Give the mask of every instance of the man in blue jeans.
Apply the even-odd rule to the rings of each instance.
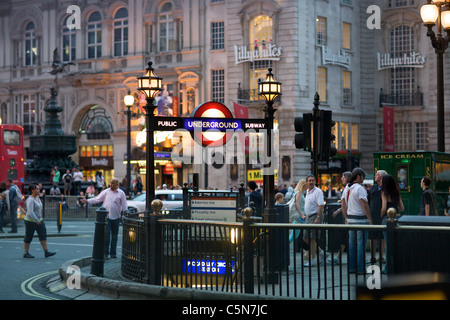
[[[8,179],[6,183],[9,190],[10,213],[11,217],[11,230],[7,232],[10,233],[17,233],[17,210],[19,206],[19,202],[16,196],[18,193],[18,186],[15,185],[11,179]]]
[[[106,231],[105,244],[105,255],[106,259],[110,255],[112,259],[117,257],[116,252],[119,228],[121,215],[123,211],[127,210],[127,202],[125,194],[119,187],[119,182],[117,178],[112,178],[110,184],[110,188],[106,189],[100,193],[97,197],[86,200],[81,198],[80,202],[84,204],[86,202],[90,205],[103,202],[103,206],[108,210]]]
[[[342,211],[346,220],[346,223],[350,225],[373,225],[367,198],[368,195],[366,189],[361,184],[364,180],[366,174],[363,169],[359,168],[353,169],[351,178],[349,183],[345,189],[342,196]],[[349,230],[349,272],[353,273],[355,272],[364,273],[365,261],[365,250],[368,232],[362,230]]]

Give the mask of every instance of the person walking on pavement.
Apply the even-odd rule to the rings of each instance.
[[[256,190],[257,188],[256,182],[252,181],[249,181],[248,185],[248,189],[250,192],[248,200],[250,205],[250,202],[254,202],[254,204],[256,211],[254,214],[254,216],[262,217],[262,206],[263,208],[262,201],[262,197],[261,193]]]
[[[29,253],[30,245],[34,235],[36,230],[46,258],[54,255],[57,253],[48,251],[47,239],[47,233],[46,229],[45,224],[42,217],[42,204],[39,197],[39,187],[33,184],[29,184],[29,191],[31,194],[26,201],[27,212],[24,219],[25,227],[24,250],[23,258],[34,258],[34,256]]]
[[[73,175],[74,193],[74,195],[79,195],[81,190],[81,183],[83,179],[83,174],[78,167],[74,169],[76,170],[75,171]]]
[[[6,183],[9,190],[10,213],[11,219],[11,230],[7,232],[10,233],[17,233],[17,211],[19,204],[21,200],[21,193],[17,185],[15,185],[11,179],[8,179]]]
[[[422,178],[421,183],[421,188],[423,189],[423,193],[421,201],[421,208],[420,215],[425,216],[436,216],[437,214],[436,203],[436,196],[434,192],[430,187],[431,183],[431,179],[426,176]]]
[[[6,214],[10,212],[9,191],[5,182],[3,180],[0,184],[0,202],[1,206],[0,217],[0,233],[4,233],[3,226],[3,219]]]
[[[365,171],[358,167],[353,169],[349,184],[344,190],[342,200],[342,211],[346,219],[346,223],[350,225],[360,224],[365,225],[372,224],[372,219],[370,213],[370,209],[368,204],[367,193],[366,189],[361,185],[366,175]],[[367,232],[363,230],[349,230],[349,272],[354,273],[364,273],[365,260],[365,250],[367,238]]]
[[[119,188],[119,182],[117,178],[112,178],[110,184],[110,188],[104,189],[97,197],[90,199],[80,199],[80,204],[88,203],[89,205],[93,205],[102,202],[104,207],[108,210],[106,231],[105,244],[105,257],[111,256],[111,258],[116,258],[117,244],[120,220],[122,212],[127,210],[127,202],[125,193]]]
[[[324,203],[323,192],[319,188],[315,186],[315,175],[309,175],[306,179],[307,188],[306,192],[305,203],[304,211],[306,216],[305,221],[306,224],[321,224],[323,221],[323,215]],[[303,239],[309,246],[310,258],[303,266],[313,266],[317,264],[316,257],[316,243],[320,236],[320,231],[314,229],[310,230],[306,229],[304,232]],[[318,254],[320,258],[319,262],[322,262],[324,258],[324,254],[323,251]]]
[[[382,178],[388,173],[384,170],[378,170],[375,175],[374,180],[375,184],[370,188],[368,200],[372,219],[373,225],[381,225],[382,221],[381,211],[382,205]],[[368,231],[368,237],[371,241],[371,249],[372,253],[371,258],[371,264],[375,264],[377,260],[376,257],[376,252],[379,239],[380,241],[380,254],[378,260],[384,260],[385,244],[385,240],[382,231]]]
[[[57,186],[56,187],[59,185],[60,177],[60,172],[58,167],[56,165],[53,170],[51,172],[53,186]]]
[[[62,179],[64,183],[64,195],[70,195],[71,190],[72,186],[72,182],[73,178],[71,174],[69,169],[67,169],[65,174],[63,175]]]
[[[348,232],[345,230],[329,230],[329,242],[331,245],[331,256],[327,260],[328,262],[333,263],[338,265],[341,264],[343,254],[347,245],[348,241]],[[328,218],[328,224],[345,224],[345,220],[342,211],[342,207],[333,212]],[[346,171],[342,173],[341,180],[344,190],[345,190],[351,177],[351,171]],[[334,255],[336,251],[336,257]]]

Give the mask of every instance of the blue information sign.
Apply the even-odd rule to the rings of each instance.
[[[234,261],[229,261],[228,266],[229,270],[227,270],[227,260],[214,260],[192,259],[183,259],[182,262],[183,267],[182,268],[182,272],[186,273],[207,274],[214,274],[223,275],[227,273],[234,273]]]

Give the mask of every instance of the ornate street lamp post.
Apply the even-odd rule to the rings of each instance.
[[[127,109],[126,113],[127,115],[127,159],[126,174],[127,184],[126,188],[127,192],[127,195],[130,195],[131,189],[131,108],[133,105],[135,101],[134,96],[130,95],[130,90],[127,95],[124,98],[124,104],[126,105]]]
[[[273,107],[275,99],[281,95],[281,83],[275,80],[272,72],[272,68],[269,68],[266,79],[258,84],[258,94],[266,100],[265,117],[267,125],[266,147],[265,154],[268,159],[272,160],[273,156],[273,147],[272,134],[275,110]],[[265,166],[271,173],[264,172],[263,182],[264,194],[264,201],[266,202],[266,206],[264,210],[265,222],[275,222],[270,220],[275,216],[274,184],[274,170],[272,161],[267,164],[267,160]]]
[[[138,80],[138,90],[145,94],[147,103],[145,107],[144,106],[145,112],[147,133],[146,150],[146,210],[148,213],[151,208],[151,203],[155,198],[154,162],[154,140],[153,136],[154,132],[154,110],[156,109],[155,100],[156,95],[162,90],[162,78],[155,75],[152,65],[152,61],[149,59],[146,73],[142,76],[137,78]]]
[[[435,50],[437,57],[437,120],[438,142],[438,152],[445,152],[445,127],[444,94],[444,54],[448,46],[450,39],[450,13],[449,8],[450,4],[450,0],[428,0],[427,4],[421,7],[421,17],[425,25],[428,29],[427,36],[430,37],[432,45]],[[432,28],[437,24],[437,36]],[[443,38],[443,29],[446,31],[447,35]]]

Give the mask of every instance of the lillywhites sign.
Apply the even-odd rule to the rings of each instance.
[[[347,53],[346,50],[342,49],[337,53],[333,53],[327,46],[322,46],[322,64],[324,65],[329,64],[336,65],[344,67],[348,69],[350,66],[350,57]]]
[[[248,50],[247,46],[240,46],[234,45],[235,57],[235,63],[238,64],[245,62],[251,62],[261,60],[274,60],[279,61],[282,54],[282,48],[272,44],[268,44],[260,47],[255,50]]]
[[[423,68],[426,61],[426,56],[420,53],[412,52],[410,53],[406,53],[402,56],[394,57],[389,53],[385,54],[377,53],[378,70],[390,69],[400,67],[408,67]]]

